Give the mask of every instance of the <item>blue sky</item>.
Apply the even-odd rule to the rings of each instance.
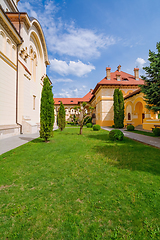
[[[138,66],[140,69],[140,74],[144,74],[142,67],[148,65],[148,55],[149,49],[156,52],[156,44],[160,39],[160,13],[159,15],[160,4],[160,0],[136,0],[132,1],[126,0],[45,0],[40,0],[21,0],[18,5],[19,10],[27,12],[30,17],[34,17],[38,19],[43,29],[45,35],[49,56],[50,64],[47,68],[47,73],[53,84],[53,89],[54,97],[82,97],[92,88],[106,76],[106,67],[110,66],[112,71],[116,70],[120,63],[122,67],[121,70],[132,74],[134,67]]]

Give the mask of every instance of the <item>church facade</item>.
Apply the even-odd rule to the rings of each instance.
[[[40,24],[36,19],[28,17],[27,13],[22,13],[18,11],[17,5],[18,1],[4,0],[0,6],[0,70],[1,74],[0,81],[0,138],[4,138],[10,136],[21,133],[34,133],[38,131],[40,122],[40,105],[41,93],[43,85],[43,80],[46,75],[46,67],[49,63],[45,38]]]

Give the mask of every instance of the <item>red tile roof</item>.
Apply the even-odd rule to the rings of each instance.
[[[90,92],[89,92],[82,98],[54,98],[55,104],[55,105],[59,105],[62,100],[62,103],[65,105],[76,105],[80,102],[89,102],[89,100],[90,100],[92,96],[92,91],[93,91],[91,88]]]
[[[106,77],[99,82],[94,89],[92,93],[93,95],[101,85],[116,85],[125,86],[129,85],[130,86],[132,85],[137,86],[141,84],[142,86],[144,83],[144,81],[143,80],[139,78],[139,80],[135,80],[135,77],[134,76],[129,74],[122,71],[119,72],[117,69],[115,72],[111,72],[111,80],[107,80],[107,77]],[[121,80],[119,81],[118,81],[116,76],[119,75],[120,75]]]
[[[123,98],[125,99],[129,98],[141,92],[141,89],[139,87],[138,89],[134,91],[131,93],[130,93]]]

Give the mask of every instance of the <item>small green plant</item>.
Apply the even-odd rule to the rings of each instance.
[[[115,125],[110,126],[113,128],[115,128]]]
[[[132,125],[127,125],[127,130],[130,131],[134,131],[134,126]]]
[[[87,128],[92,128],[92,123],[88,123],[86,124]]]
[[[93,126],[93,131],[99,131],[101,129],[100,125],[97,124]]]
[[[109,133],[109,138],[114,141],[115,140],[122,141],[124,136],[124,134],[119,130],[111,130]]]
[[[153,130],[153,134],[156,136],[160,136],[160,128],[154,128]]]

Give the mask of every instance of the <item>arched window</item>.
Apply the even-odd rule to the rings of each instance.
[[[131,120],[131,115],[132,114],[128,113],[128,120]]]
[[[11,43],[10,39],[7,38],[6,51],[6,55],[10,60],[11,56]]]
[[[36,73],[37,59],[36,54],[34,51],[33,58],[33,78],[35,82],[36,80]]]
[[[1,52],[5,53],[5,35],[1,30],[0,32],[0,48]]]
[[[15,45],[12,45],[12,60],[16,65],[16,49]]]

